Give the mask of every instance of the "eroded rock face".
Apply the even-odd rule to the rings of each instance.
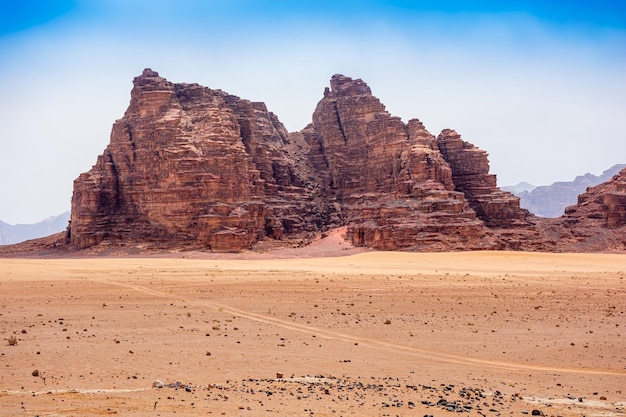
[[[563,218],[564,222],[571,224],[590,222],[611,229],[619,228],[626,225],[626,167],[610,180],[594,187],[589,187],[585,193],[579,195],[577,204],[566,208]]]
[[[573,242],[580,213],[599,222],[604,229],[622,227],[626,221],[626,201],[623,177],[601,193],[582,198],[578,208],[570,210],[563,223],[546,223],[520,208],[518,198],[497,188],[495,176],[490,174],[487,153],[466,142],[454,130],[444,130],[436,139],[417,118],[406,123],[390,115],[364,82],[335,74],[313,114],[312,123],[300,132],[288,133],[275,115],[263,105],[195,84],[173,84],[147,68],[135,81],[126,115],[114,123],[109,144],[92,169],[75,179],[69,240],[81,248],[104,243],[148,242],[159,247],[199,247],[222,251],[238,251],[250,248],[260,241],[288,241],[297,245],[330,228],[347,226],[347,238],[357,245],[386,250],[437,251],[483,249],[554,250],[563,241]],[[602,207],[584,210],[588,200]]]
[[[304,233],[317,231],[319,222],[313,213],[315,188],[300,173],[289,150],[288,135],[282,124],[262,103],[255,103],[195,84],[173,84],[147,68],[140,77],[135,78],[129,107],[123,118],[114,123],[110,143],[93,168],[75,181],[72,203],[71,240],[83,248],[107,240],[144,240],[176,245],[188,243],[202,245],[215,250],[239,250],[249,247],[260,238],[267,235],[280,238],[285,231]]]
[[[571,181],[563,181],[555,182],[549,185],[534,187],[530,190],[524,190],[514,191],[512,192],[520,198],[520,206],[539,216],[552,218],[556,218],[562,216],[566,207],[576,204],[579,195],[585,192],[588,187],[596,186],[609,180],[623,169],[626,168],[626,164],[616,164],[599,175],[595,175],[588,173],[576,177]]]
[[[497,187],[496,176],[489,173],[489,164],[486,151],[480,149],[469,143],[462,140],[460,135],[454,130],[446,129],[441,132],[437,139],[438,146],[445,160],[449,163],[452,170],[452,179],[457,190],[463,193],[468,200],[470,205],[476,212],[479,218],[483,220],[488,227],[500,227],[527,226],[528,211],[520,208],[519,203],[520,199],[512,194],[501,190]]]
[[[626,167],[607,182],[588,188],[586,192],[579,196],[577,204],[566,208],[563,216],[548,223],[546,228],[550,234],[558,235],[558,249],[564,251],[595,251],[626,250]]]
[[[467,203],[462,193],[455,190],[450,167],[437,148],[436,139],[416,118],[405,125],[399,118],[390,115],[364,82],[340,75],[335,75],[313,115],[313,123],[304,130],[303,134],[311,150],[310,163],[317,174],[327,201],[331,201],[340,214],[342,224],[348,225],[348,237],[354,244],[386,250],[444,250],[490,248],[493,244],[488,231]]]

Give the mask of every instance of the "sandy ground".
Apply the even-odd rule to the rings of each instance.
[[[322,242],[307,257],[287,258],[298,251],[279,256],[251,254],[233,259],[196,253],[144,258],[0,259],[0,416],[79,416],[112,415],[135,416],[203,415],[402,416],[423,415],[519,416],[536,414],[550,416],[626,416],[626,256],[606,254],[539,254],[500,252],[480,252],[431,254],[374,252],[356,253],[345,247],[346,256],[315,258],[326,253]]]

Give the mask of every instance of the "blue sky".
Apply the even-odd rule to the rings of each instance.
[[[264,101],[291,132],[305,127],[331,76],[337,72],[366,81],[392,114],[407,120],[418,117],[435,136],[444,128],[454,128],[468,141],[486,150],[499,185],[511,185],[524,180],[540,186],[588,172],[597,174],[617,163],[626,163],[626,1],[381,1],[151,0],[4,1],[0,6],[0,220],[10,223],[31,223],[69,209],[73,180],[91,167],[108,143],[112,123],[122,116],[127,106],[133,78],[148,66],[173,82],[195,82],[253,100]]]

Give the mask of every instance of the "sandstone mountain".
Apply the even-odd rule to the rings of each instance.
[[[124,116],[114,123],[109,144],[92,169],[75,179],[68,242],[77,247],[142,243],[163,248],[204,248],[217,251],[239,251],[274,243],[300,245],[331,229],[347,226],[347,238],[356,245],[379,249],[429,251],[495,249],[559,250],[558,228],[570,227],[572,222],[557,225],[548,236],[544,223],[519,206],[519,198],[496,187],[496,177],[489,173],[488,153],[463,140],[457,131],[446,129],[435,138],[417,118],[406,123],[389,114],[364,81],[335,74],[313,113],[312,123],[299,132],[288,133],[276,116],[263,105],[195,84],[173,84],[147,68],[134,82],[130,104]],[[619,193],[611,191],[609,220],[602,227],[619,227]]]
[[[560,246],[564,248],[574,248],[579,251],[592,251],[622,250],[626,249],[626,168],[623,169],[608,181],[597,186],[588,188],[586,192],[579,196],[577,204],[566,208],[563,216],[555,220],[554,225],[550,227],[552,233],[555,229],[559,235]]]
[[[549,217],[554,218],[563,215],[566,207],[576,204],[578,196],[586,191],[587,188],[600,184],[609,180],[626,166],[625,164],[619,164],[613,166],[597,176],[589,173],[578,176],[572,181],[568,181],[556,182],[550,185],[535,187],[529,190],[528,189],[517,191],[512,187],[508,190],[520,198],[520,206],[527,209],[532,213],[544,217]],[[501,188],[507,190],[507,186]]]
[[[149,241],[172,245],[194,245],[199,243],[214,250],[238,250],[249,247],[263,237],[279,239],[285,234],[304,236],[320,230],[323,216],[315,186],[298,166],[298,144],[289,141],[288,133],[276,117],[261,103],[255,103],[195,84],[172,84],[149,69],[134,80],[130,105],[123,118],[114,123],[110,143],[93,168],[75,181],[70,232],[71,240],[82,248],[104,242]]]

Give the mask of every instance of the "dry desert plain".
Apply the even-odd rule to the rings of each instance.
[[[344,251],[347,256],[311,257],[317,253],[291,252],[290,257],[255,254],[233,256],[186,253],[140,258],[118,257],[83,257],[59,259],[0,258],[0,416],[171,416],[223,415],[230,416],[284,415],[317,416],[442,416],[458,414],[472,416],[626,416],[626,256],[618,254],[554,254],[506,252],[420,253],[364,252]]]

